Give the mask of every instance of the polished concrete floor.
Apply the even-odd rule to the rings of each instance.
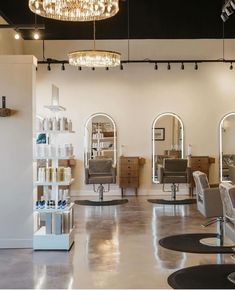
[[[51,251],[39,252],[34,252],[30,249],[24,250],[0,250],[0,288],[51,288],[56,289],[91,288],[115,289],[119,288],[154,289],[170,288],[167,282],[167,278],[170,274],[178,269],[194,265],[213,263],[233,263],[230,253],[226,255],[204,254],[190,254],[166,250],[157,243],[160,238],[170,235],[184,233],[207,232],[215,232],[215,226],[205,229],[199,225],[206,220],[196,211],[196,205],[175,206],[167,206],[155,205],[147,202],[147,197],[128,197],[129,203],[123,205],[107,207],[96,207],[76,206],[75,214],[76,230],[75,244],[70,252],[55,252]]]

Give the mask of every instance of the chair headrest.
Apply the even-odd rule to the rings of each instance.
[[[207,188],[210,188],[209,182],[206,174],[200,171],[196,171],[194,172],[193,173],[193,177],[196,185],[199,191],[202,191]]]
[[[90,159],[89,162],[89,173],[91,174],[95,174],[100,173],[102,174],[106,173],[110,173],[112,170],[112,159]]]
[[[165,171],[178,172],[183,172],[187,170],[188,159],[170,159],[166,158],[168,159],[164,159],[164,164],[163,164]]]

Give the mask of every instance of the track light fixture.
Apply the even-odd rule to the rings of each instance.
[[[235,9],[235,0],[230,0],[230,4],[233,9]]]
[[[51,71],[51,67],[49,62],[48,64],[47,69],[49,71]]]
[[[233,70],[233,63],[231,62],[230,66],[230,70]]]
[[[169,61],[168,63],[167,68],[169,70],[171,70],[171,66]]]
[[[65,65],[66,64],[62,63],[61,70],[64,71],[65,71]]]
[[[124,68],[122,62],[120,65],[120,70],[123,70]]]
[[[181,66],[181,70],[184,70],[184,63],[182,62]]]
[[[109,67],[106,67],[106,71],[110,70],[109,69]]]
[[[92,70],[95,71],[95,67],[92,67]]]
[[[157,70],[158,70],[158,64],[156,62],[155,65],[154,69]]]
[[[221,17],[224,22],[226,22],[229,18],[229,16],[233,14],[235,9],[235,1],[233,0],[227,0],[224,5],[222,9]]]
[[[78,70],[81,71],[82,69],[81,65],[80,67],[79,65]]]
[[[195,62],[195,66],[194,69],[197,70],[198,70],[198,66],[197,62]]]

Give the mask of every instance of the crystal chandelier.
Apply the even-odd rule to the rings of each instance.
[[[112,67],[119,66],[120,64],[120,60],[121,56],[120,53],[110,51],[98,50],[80,50],[82,51],[78,51],[72,52],[68,54],[69,60],[69,64],[74,66],[89,67]]]
[[[54,19],[66,21],[89,21],[100,20],[112,17],[119,11],[119,0],[29,0],[29,7],[31,11],[41,16]]]
[[[112,67],[119,66],[121,62],[121,54],[113,51],[99,50],[96,49],[95,37],[96,31],[95,24],[95,20],[94,22],[94,49],[92,50],[81,50],[72,52],[68,54],[69,62],[70,65],[81,67]]]

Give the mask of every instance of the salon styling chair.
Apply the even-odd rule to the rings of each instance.
[[[88,162],[88,166],[85,170],[85,183],[88,184],[93,184],[93,188],[95,193],[96,191],[99,195],[99,200],[102,201],[104,192],[109,192],[110,188],[110,184],[112,184],[116,183],[116,169],[117,168],[113,167],[113,163],[112,159],[90,159]],[[104,187],[105,183],[106,184],[108,185],[108,189],[106,191]],[[97,189],[96,185],[98,185]]]
[[[191,171],[187,164],[188,164],[188,160],[186,159],[168,159],[168,158],[163,160],[163,166],[159,166],[158,169],[158,177],[159,183],[163,184],[163,191],[166,192],[165,188],[165,184],[171,184],[171,188],[172,198],[174,201],[176,198],[176,193],[179,189],[179,184],[182,183],[189,184],[190,182]]]
[[[219,187],[215,187],[211,188],[206,174],[198,171],[193,172],[193,176],[195,183],[196,187],[197,209],[203,216],[207,218],[212,218],[207,222],[201,226],[206,227],[215,223],[217,224],[217,238],[208,238],[200,240],[201,243],[206,245],[213,246],[228,246],[224,244],[223,221],[223,207],[221,199]]]
[[[233,185],[229,183],[221,183],[219,187],[223,206],[224,218],[224,230],[225,236],[227,236],[234,244],[235,242],[235,185]],[[228,275],[228,279],[233,283],[235,283],[235,272],[232,273]]]

